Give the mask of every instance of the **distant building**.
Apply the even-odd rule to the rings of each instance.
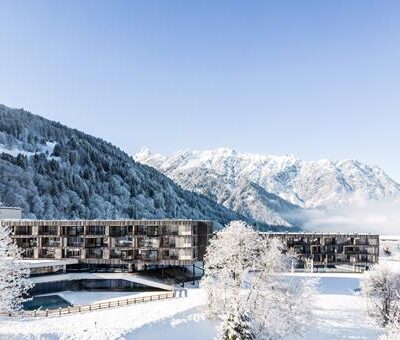
[[[300,259],[304,261],[311,259],[314,267],[333,267],[346,265],[350,265],[359,269],[365,269],[378,262],[379,258],[379,235],[354,233],[261,233],[266,237],[276,237],[280,239],[287,248],[292,250],[298,254]]]
[[[22,209],[17,207],[8,207],[0,206],[0,219],[21,219],[22,217]]]
[[[28,259],[78,259],[78,266],[89,267],[94,270],[103,269],[142,270],[150,266],[182,266],[191,265],[198,261],[202,261],[209,238],[212,232],[212,222],[208,221],[178,220],[24,220],[4,220],[3,224],[11,227],[13,240],[23,251],[23,258]]]

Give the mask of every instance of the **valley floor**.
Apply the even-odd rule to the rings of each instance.
[[[193,340],[213,339],[217,336],[218,323],[207,320],[204,313],[205,299],[204,291],[197,288],[188,288],[188,297],[173,300],[153,302],[115,309],[68,316],[35,319],[31,318],[21,319],[0,319],[0,339],[104,339],[175,340],[189,338]],[[320,278],[320,290],[315,301],[315,319],[311,326],[311,331],[302,339],[377,339],[381,333],[368,318],[363,298],[354,294],[354,289],[358,288],[361,275],[353,274],[307,274],[316,276]],[[91,301],[106,300],[117,296],[102,294],[97,297],[91,296]],[[80,299],[79,293],[69,292],[63,296],[76,301]]]

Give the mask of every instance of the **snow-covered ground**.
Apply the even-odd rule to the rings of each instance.
[[[360,281],[362,274],[308,274],[320,278],[319,287],[319,293],[316,298],[314,313],[315,317],[310,332],[306,335],[306,339],[314,340],[325,339],[377,339],[381,332],[368,317],[364,298],[353,291],[359,287]]]
[[[188,296],[171,300],[157,301],[113,309],[60,317],[44,318],[30,318],[18,319],[0,318],[0,339],[14,340],[25,339],[104,339],[167,340],[172,339],[176,340],[189,338],[193,340],[202,340],[213,339],[217,336],[218,323],[207,320],[204,311],[206,299],[204,291],[198,288],[188,288]],[[319,278],[319,292],[314,301],[308,303],[314,303],[314,318],[310,331],[303,339],[311,340],[362,339],[372,340],[377,339],[382,332],[368,317],[364,298],[356,292],[363,274],[352,274],[318,273],[312,274],[296,273],[286,275],[295,277],[310,276]],[[133,292],[62,292],[61,295],[67,300],[76,304],[80,304],[101,302],[131,296]],[[381,262],[388,262],[392,266],[400,269],[400,237],[382,237]],[[391,256],[384,255],[383,247],[389,247],[391,251]],[[150,293],[140,292],[137,296]]]
[[[5,153],[10,155],[14,157],[16,157],[20,154],[21,154],[28,157],[32,156],[36,153],[42,153],[46,154],[49,159],[53,151],[56,144],[56,142],[53,142],[47,141],[45,145],[37,144],[38,149],[36,152],[24,150],[22,144],[16,145],[12,147],[8,147],[2,144],[0,144],[0,153]],[[51,157],[52,158],[57,158],[55,157]]]
[[[206,320],[204,312],[206,298],[204,292],[197,288],[188,288],[188,297],[171,300],[153,302],[114,309],[74,315],[50,318],[0,319],[0,339],[54,339],[58,338],[67,339],[148,339],[161,340],[190,338],[196,340],[213,339],[217,334],[218,323]],[[305,339],[377,339],[381,332],[368,318],[363,298],[354,294],[354,289],[359,287],[360,274],[308,274],[320,278],[319,286],[320,290],[315,301],[315,317],[311,330]],[[95,302],[121,297],[117,292],[105,293],[93,293],[85,296],[78,292],[64,292],[63,297],[76,303]],[[294,274],[295,278],[307,274]]]
[[[55,339],[59,338],[66,339],[115,339],[119,338],[138,339],[170,339],[169,335],[176,335],[175,340],[184,338],[183,334],[193,334],[193,339],[212,339],[215,334],[215,326],[205,318],[202,307],[205,300],[204,293],[199,289],[190,289],[187,298],[183,298],[171,300],[152,302],[102,311],[58,317],[36,319],[32,318],[18,319],[0,319],[0,339]]]

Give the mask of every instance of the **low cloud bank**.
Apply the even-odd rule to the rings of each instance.
[[[400,235],[400,200],[395,200],[391,201],[370,201],[360,204],[343,207],[327,210],[322,210],[316,209],[304,211],[300,218],[306,231],[346,232],[354,232],[377,233],[383,235]]]

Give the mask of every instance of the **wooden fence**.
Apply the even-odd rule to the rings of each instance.
[[[13,313],[1,313],[0,315],[12,317],[46,317],[66,315],[76,313],[80,313],[113,308],[137,304],[146,302],[163,300],[175,298],[176,296],[175,291],[165,293],[139,297],[127,299],[123,299],[105,302],[79,306],[74,306],[52,310],[47,309],[43,311],[43,309],[31,311],[24,311]]]

